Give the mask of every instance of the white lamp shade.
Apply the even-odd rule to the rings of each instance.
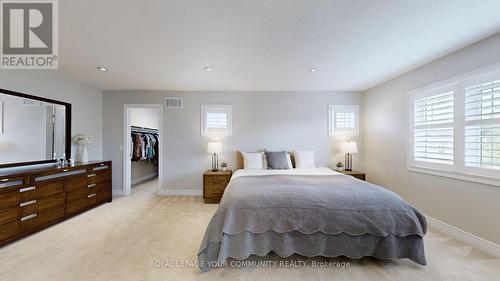
[[[218,142],[208,142],[207,148],[207,152],[210,153],[221,153],[223,152],[222,147],[222,143]]]
[[[356,142],[342,142],[341,147],[341,151],[344,153],[349,153],[351,154],[358,153],[358,149],[357,144]]]

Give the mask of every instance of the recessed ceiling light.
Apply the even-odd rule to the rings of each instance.
[[[207,66],[203,68],[205,69],[203,70],[207,71],[211,71],[214,69],[211,67]]]
[[[99,66],[98,65],[97,70],[104,72],[108,71],[107,70],[105,67]]]
[[[311,72],[315,72],[318,70],[315,68],[310,68],[309,71]]]

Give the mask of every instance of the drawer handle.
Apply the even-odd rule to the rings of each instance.
[[[97,185],[95,184],[91,184],[86,187],[90,188],[94,187]]]
[[[91,178],[89,177],[94,177],[97,175],[95,174],[90,174],[86,177]]]
[[[87,198],[90,198],[96,196],[96,193],[95,193],[88,195]]]
[[[7,182],[10,180],[7,178],[5,179],[1,179],[0,181],[3,182]]]
[[[19,190],[21,193],[33,190],[34,190],[37,188],[34,186],[31,187],[23,188]]]
[[[21,203],[20,202],[20,207],[23,207],[31,205],[36,203],[38,201],[36,200],[32,200],[30,201],[25,202]]]
[[[100,166],[104,166],[106,164],[102,163],[101,162]]]
[[[69,171],[69,169],[64,169],[61,171],[65,172]]]
[[[22,219],[19,220],[24,221],[26,221],[34,218],[38,215],[35,213],[30,215],[20,218]]]

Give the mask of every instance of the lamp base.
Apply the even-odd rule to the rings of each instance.
[[[213,155],[212,153],[212,172],[217,172],[218,170],[218,156],[215,152]]]
[[[345,171],[352,171],[352,154],[348,153],[345,156]]]

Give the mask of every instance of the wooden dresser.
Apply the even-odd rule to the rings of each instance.
[[[230,180],[232,175],[232,170],[224,171],[220,171],[214,172],[210,170],[205,172],[203,176],[203,196],[205,203],[219,203],[221,199],[226,187]]]
[[[112,198],[111,187],[111,178],[112,162],[99,162],[77,163],[70,166],[60,167],[54,164],[50,164],[27,167],[8,168],[0,169],[0,246],[35,232],[106,202],[111,202]]]

